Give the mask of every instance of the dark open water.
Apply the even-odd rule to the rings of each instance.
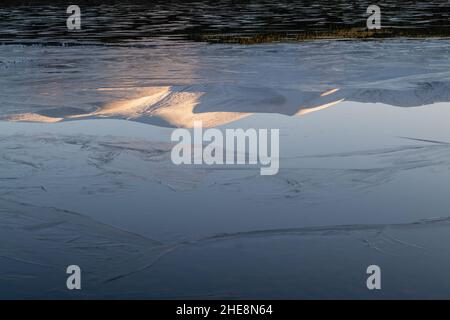
[[[450,2],[446,0],[418,1],[400,1],[390,0],[376,1],[362,0],[352,1],[338,0],[334,1],[324,0],[269,1],[265,0],[251,1],[215,1],[209,0],[187,1],[100,1],[88,1],[84,0],[70,1],[7,1],[0,2],[0,42],[7,42],[88,42],[100,42],[145,41],[157,37],[181,39],[188,39],[200,34],[223,33],[237,35],[272,34],[289,34],[307,31],[325,31],[331,28],[364,27],[367,19],[366,9],[371,4],[378,4],[382,10],[382,27],[425,29],[430,28],[450,28]],[[66,30],[66,9],[69,4],[78,4],[82,11],[82,38],[79,32],[71,33]]]

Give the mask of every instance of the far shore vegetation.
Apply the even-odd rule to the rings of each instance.
[[[394,28],[385,28],[370,30],[366,28],[340,28],[318,31],[291,33],[283,33],[241,34],[203,34],[189,36],[193,40],[212,43],[223,43],[242,44],[246,45],[279,42],[296,42],[316,40],[353,40],[351,39],[360,40],[387,39],[392,38],[415,38],[419,39],[430,38],[450,38],[450,28],[438,27],[434,28],[416,28],[412,29]]]

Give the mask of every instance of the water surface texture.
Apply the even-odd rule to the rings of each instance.
[[[73,2],[63,1],[3,1],[0,5],[0,42],[15,42],[19,41],[48,43],[84,43],[88,42],[115,43],[148,41],[155,38],[187,39],[199,34],[222,33],[237,35],[248,35],[274,33],[288,34],[306,31],[323,31],[332,28],[365,27],[368,15],[366,10],[374,1],[361,0],[353,1],[307,0],[285,1],[212,1],[208,0],[192,1],[107,1],[99,2],[81,0],[76,2],[82,9],[82,32],[70,33],[65,29],[66,9]],[[445,0],[420,1],[386,0],[376,3],[382,9],[382,21],[384,27],[425,29],[434,27],[445,28],[450,27],[450,4]]]

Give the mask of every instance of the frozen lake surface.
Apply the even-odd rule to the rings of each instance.
[[[449,245],[450,131],[447,126],[450,113],[450,40],[396,40],[382,41],[321,41],[293,44],[282,43],[252,46],[223,45],[159,40],[147,45],[92,46],[0,45],[0,261],[0,298],[28,297],[223,298],[448,298],[450,278],[446,271],[450,265]],[[207,126],[220,128],[280,128],[280,172],[274,176],[260,176],[257,168],[176,167],[170,160],[170,135],[174,127],[191,128],[194,120],[202,120]],[[75,293],[65,290],[65,267],[69,264],[80,264],[85,278],[83,290]],[[372,263],[382,266],[384,288],[378,292],[366,290],[366,267]]]

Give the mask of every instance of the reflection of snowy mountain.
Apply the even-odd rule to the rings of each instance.
[[[133,46],[115,47],[91,46],[88,51],[78,47],[38,47],[8,45],[0,48],[1,98],[3,103],[0,112],[6,119],[50,122],[91,118],[123,118],[163,126],[190,126],[193,120],[203,120],[209,127],[228,123],[254,113],[276,113],[288,115],[300,115],[334,105],[344,100],[369,103],[378,102],[394,106],[411,107],[449,101],[450,73],[449,40],[426,40],[420,41],[390,40],[386,41],[321,41],[291,44],[278,44],[247,46],[225,45],[207,45],[200,43],[161,43],[157,46],[145,47]]]
[[[119,118],[163,126],[192,127],[194,121],[202,121],[205,127],[209,127],[221,125],[237,120],[252,114],[265,113],[275,113],[287,115],[302,115],[336,105],[343,101],[351,101],[369,103],[381,103],[393,106],[404,107],[414,107],[450,101],[450,84],[442,82],[432,82],[420,83],[413,87],[400,89],[341,89],[337,88],[320,93],[311,91],[307,92],[290,89],[278,89],[259,87],[244,87],[225,85],[202,85],[183,87],[154,87],[141,90],[141,95],[127,100],[120,100],[106,105],[92,112],[84,113],[76,113],[82,111],[66,108],[46,109],[36,113],[28,113],[5,116],[6,120],[19,121],[56,122],[67,120],[74,120],[100,118]]]

